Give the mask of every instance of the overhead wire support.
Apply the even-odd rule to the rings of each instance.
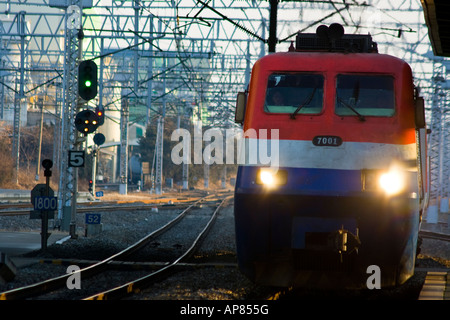
[[[77,21],[72,21],[72,16],[69,16],[70,12],[75,6],[79,8],[79,15],[82,11],[81,4],[81,0],[70,0],[71,6],[66,8],[65,42],[64,87],[64,101],[62,113],[61,140],[61,151],[62,155],[60,163],[60,181],[58,191],[59,195],[58,212],[59,226],[64,230],[69,230],[71,237],[76,238],[76,216],[77,188],[78,174],[77,169],[69,165],[69,152],[78,150],[78,143],[77,139],[79,135],[75,129],[75,115],[79,107],[78,86],[78,67],[81,54],[82,28],[81,15]]]
[[[246,33],[259,40],[265,42],[267,42],[267,40],[261,37],[245,27],[238,23],[234,21],[225,15],[221,13],[217,10],[210,6],[206,3],[200,0],[197,0],[197,2],[202,4],[205,8],[206,7],[218,15],[225,20],[229,22]],[[272,1],[274,0],[270,0]]]
[[[185,109],[202,108],[201,120],[220,127],[233,122],[229,119],[234,109],[235,93],[246,89],[252,64],[267,53],[270,2],[276,3],[278,11],[277,30],[270,38],[275,39],[280,51],[287,50],[285,43],[299,30],[309,32],[319,24],[346,20],[350,32],[369,32],[374,35],[383,53],[394,55],[409,62],[427,101],[431,101],[433,87],[429,57],[423,54],[430,48],[419,2],[386,0],[284,1],[225,0],[219,1],[198,0],[136,1],[116,1],[92,0],[95,10],[85,10],[82,20],[85,34],[83,60],[101,59],[99,90],[99,104],[111,108],[107,121],[118,129],[122,97],[121,87],[134,88],[127,96],[131,121],[137,121],[140,126],[147,125],[161,113],[163,101],[167,104],[167,117],[171,117],[181,102]],[[67,55],[72,45],[78,50],[78,44],[68,42],[69,33],[64,26],[70,14],[63,10],[44,10],[50,1],[39,3],[35,0],[0,0],[6,9],[0,24],[2,63],[0,78],[1,113],[6,115],[19,97],[20,88],[14,84],[19,79],[20,59],[24,58],[23,89],[22,111],[35,94],[42,94],[51,101],[47,104],[55,107],[57,117],[51,120],[64,127],[57,136],[63,153],[58,151],[64,164],[55,161],[55,167],[64,168],[62,190],[68,196],[58,198],[67,205],[71,203],[73,189],[72,182],[73,169],[67,170],[67,154],[70,120],[73,103],[68,108],[70,86],[67,82],[70,75]],[[25,46],[21,47],[18,23],[23,6],[36,7],[25,14]],[[64,82],[64,107],[62,103],[61,87]],[[163,68],[162,59],[167,59],[167,64]],[[202,100],[201,106],[196,104],[200,96]],[[165,79],[167,91],[162,88]],[[111,179],[117,181],[115,172]],[[75,31],[73,40],[78,42]],[[118,80],[122,76],[126,81]]]
[[[442,103],[442,85],[445,80],[442,75],[445,74],[442,66],[436,59],[433,63],[433,72],[434,92],[432,96],[431,123],[430,122],[431,134],[429,138],[429,148],[428,152],[430,164],[429,163],[430,171],[430,203],[427,214],[427,222],[435,225],[438,221],[438,214],[440,205],[440,201],[442,193],[442,172],[443,168],[442,135],[442,124],[443,116],[442,112],[443,108]]]

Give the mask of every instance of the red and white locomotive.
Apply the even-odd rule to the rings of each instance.
[[[334,24],[329,27],[320,26],[315,34],[298,34],[295,49],[292,44],[288,52],[271,54],[260,59],[254,64],[248,92],[239,94],[236,109],[236,121],[242,123],[244,132],[271,132],[267,137],[247,133],[242,146],[246,161],[238,168],[235,192],[235,221],[238,264],[242,272],[257,283],[276,286],[365,287],[370,265],[380,267],[382,287],[400,285],[413,275],[421,214],[427,204],[426,132],[423,100],[417,96],[410,66],[400,59],[379,53],[370,35],[346,35],[340,25]],[[277,154],[274,163],[263,162],[256,155],[261,154],[261,147]],[[258,160],[248,161],[253,156]]]

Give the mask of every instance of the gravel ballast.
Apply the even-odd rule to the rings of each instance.
[[[146,210],[135,210],[102,212],[102,232],[95,236],[85,237],[84,214],[79,214],[77,224],[78,239],[70,239],[60,244],[52,244],[44,255],[34,252],[27,254],[27,258],[102,260],[122,250],[175,217],[182,210],[164,208],[154,212],[150,208]],[[193,300],[227,300],[260,299],[270,289],[254,285],[234,267],[215,268],[207,267],[193,270],[180,271],[164,281],[155,284],[141,293],[128,299],[159,300],[163,299],[176,300],[188,299]],[[214,261],[232,263],[236,263],[235,250],[233,206],[232,202],[221,210],[210,234],[205,240],[201,249],[196,256],[197,261]],[[137,257],[137,261],[151,261],[165,256],[170,257],[185,246],[184,239],[184,232],[193,229],[198,219],[211,214],[211,209],[207,206],[195,209],[192,215],[186,218],[185,225],[155,241]],[[27,266],[20,267],[14,280],[8,283],[0,284],[0,292],[26,285],[51,277],[67,273],[67,266],[41,263],[34,263]],[[450,247],[448,242],[424,239],[417,266],[422,268],[429,267],[441,268],[450,266]],[[15,216],[11,217],[0,217],[0,231],[27,231],[40,232],[40,221],[29,220],[28,216]],[[363,293],[349,296],[346,292],[342,298],[369,299],[391,299],[403,294],[403,299],[414,299],[414,297],[395,290],[385,295]],[[419,272],[411,281],[415,291],[424,278],[424,272]],[[306,293],[307,297],[317,298],[317,293]]]

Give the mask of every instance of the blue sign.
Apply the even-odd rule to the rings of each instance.
[[[96,197],[103,197],[104,193],[103,195],[103,191],[99,191],[95,193],[96,195]]]
[[[100,224],[101,222],[101,214],[97,214],[91,213],[85,215],[85,223],[88,224]]]
[[[34,197],[33,206],[34,204],[34,210],[56,210],[57,208],[57,199],[56,197],[48,196],[38,196]]]

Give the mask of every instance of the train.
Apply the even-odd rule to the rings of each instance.
[[[401,286],[413,275],[418,245],[418,234],[423,213],[428,205],[428,188],[427,133],[424,104],[419,88],[415,86],[411,66],[399,58],[378,52],[378,46],[370,34],[345,34],[343,26],[337,24],[319,26],[315,33],[299,33],[287,51],[268,54],[255,62],[247,89],[237,95],[235,121],[242,126],[243,140],[241,152],[243,159],[238,168],[235,187],[234,212],[237,262],[241,272],[257,284],[280,287],[367,288],[371,276],[377,276],[378,288]]]

